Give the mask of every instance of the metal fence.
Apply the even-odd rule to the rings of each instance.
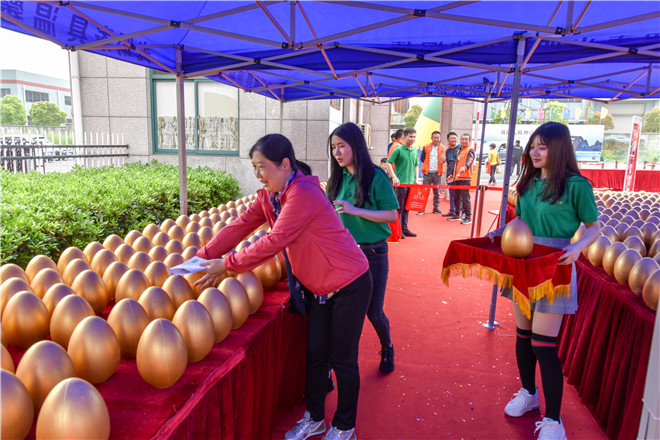
[[[34,171],[46,173],[51,172],[67,172],[77,165],[87,167],[118,166],[124,165],[128,156],[128,145],[7,145],[0,145],[0,161],[2,168],[12,172],[27,172]]]

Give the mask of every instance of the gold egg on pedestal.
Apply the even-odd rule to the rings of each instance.
[[[15,375],[4,369],[0,371],[0,388],[2,392],[0,396],[0,438],[5,439],[24,439],[28,434],[32,426],[34,418],[34,406],[30,394],[25,386]]]
[[[135,250],[129,244],[125,243],[119,246],[114,252],[115,255],[120,262],[127,264],[131,257],[135,254]]]
[[[217,288],[209,287],[202,292],[198,298],[198,302],[206,308],[210,315],[213,321],[215,338],[215,343],[221,342],[228,336],[233,326],[233,320],[231,312],[231,308],[227,299]]]
[[[136,355],[137,347],[141,334],[148,324],[150,320],[146,312],[138,302],[132,299],[127,298],[120,301],[114,306],[107,319],[107,322],[114,331],[119,342],[121,357],[125,359],[134,359]]]
[[[48,335],[50,316],[46,307],[39,297],[29,292],[19,292],[12,296],[7,303],[2,318],[2,325],[6,333],[9,346],[26,349],[35,343],[46,338]]]
[[[142,235],[150,240],[154,241],[153,240],[156,235],[162,232],[161,228],[158,225],[154,224],[148,224],[144,229]]]
[[[31,282],[37,274],[40,271],[44,269],[53,269],[57,271],[57,265],[48,257],[44,255],[37,255],[31,259],[26,267],[25,272]]]
[[[533,251],[533,237],[531,231],[524,221],[520,219],[513,219],[505,228],[501,240],[501,245],[502,251],[505,255],[516,258],[523,258],[528,256]]]
[[[18,278],[11,278],[3,282],[0,286],[0,316],[4,313],[7,303],[11,297],[20,292],[26,291],[27,292],[34,293],[29,283],[22,279]]]
[[[167,266],[163,262],[159,261],[154,261],[148,265],[144,272],[145,275],[149,281],[151,286],[156,286],[161,287],[163,284],[171,274],[169,272]]]
[[[190,247],[186,247],[186,248],[181,255],[186,260],[188,260],[196,256],[196,255],[199,250],[199,248],[195,246],[188,246]]]
[[[655,270],[647,279],[644,285],[642,295],[643,299],[647,306],[653,310],[657,310],[658,306],[660,291],[660,270]]]
[[[111,264],[106,270],[103,275],[102,280],[106,287],[106,290],[108,297],[109,302],[115,298],[116,290],[117,285],[122,276],[130,269],[125,263],[118,261]]]
[[[165,319],[156,319],[150,323],[144,331],[139,342],[136,357],[138,371],[141,377],[149,384],[157,388],[167,388],[175,384],[183,374],[187,365],[188,353],[184,338],[173,323]]]
[[[223,279],[218,288],[226,297],[231,309],[233,321],[232,329],[237,329],[241,327],[249,317],[250,308],[249,299],[243,285],[236,279],[232,277]]]
[[[215,339],[215,335],[214,324],[210,315],[205,306],[194,300],[188,300],[180,306],[173,317],[172,322],[178,329],[182,335],[186,344],[188,355],[188,362],[196,362],[206,357],[213,347]]]
[[[153,286],[148,288],[143,292],[138,301],[145,311],[149,319],[152,320],[163,318],[171,321],[176,311],[176,308],[170,296],[161,287]]]
[[[186,261],[185,260],[180,253],[172,253],[168,255],[168,257],[162,262],[169,268],[171,268],[177,266],[181,264]]]
[[[63,283],[59,283],[52,286],[48,290],[43,297],[42,301],[51,315],[59,302],[65,297],[69,295],[75,295],[75,293],[71,287]]]
[[[152,242],[155,248],[157,246],[164,247],[170,240],[171,239],[167,233],[163,232],[157,232],[152,239]]]
[[[91,383],[79,378],[68,378],[55,386],[44,402],[36,424],[36,439],[108,439],[110,435],[110,418],[108,409],[103,398],[97,389]]]
[[[138,300],[143,292],[151,285],[147,277],[140,271],[136,269],[130,269],[123,274],[118,283],[115,292],[115,301],[118,302],[126,298]]]
[[[171,254],[176,253],[181,254],[185,249],[185,247],[179,240],[175,239],[171,239],[165,246],[166,251]]]
[[[263,287],[259,278],[251,271],[237,274],[236,279],[242,284],[246,291],[248,297],[250,308],[250,314],[256,313],[263,302],[264,296],[263,291]]]
[[[141,252],[148,253],[153,247],[153,243],[146,237],[138,237],[133,244],[133,247],[136,251]]]
[[[71,286],[78,296],[80,296],[87,301],[97,315],[101,314],[107,305],[109,300],[107,290],[99,274],[91,270],[87,270],[80,273],[75,279]]]
[[[182,276],[176,275],[172,275],[164,282],[162,288],[165,290],[172,300],[177,310],[185,301],[197,298],[191,286]]]
[[[142,251],[138,251],[128,260],[127,266],[132,269],[136,269],[142,272],[144,272],[148,266],[152,263],[152,259],[150,258],[148,254]]]
[[[131,230],[126,236],[123,241],[124,241],[124,244],[127,244],[131,246],[135,241],[137,238],[142,237],[142,233],[139,231],[135,230]]]
[[[32,400],[34,406],[35,414],[38,414],[45,399],[49,392],[60,382],[65,379],[76,376],[76,372],[74,364],[64,348],[52,341],[45,340],[32,345],[25,353],[20,362],[16,370],[16,375],[27,388]]]
[[[12,357],[7,349],[4,345],[0,345],[1,356],[0,363],[0,367],[1,369],[9,371],[13,373],[15,372],[15,368]]]
[[[160,228],[162,232],[167,232],[172,226],[176,225],[175,221],[171,219],[166,219],[161,223]]]
[[[111,234],[104,240],[103,245],[104,248],[112,252],[114,252],[120,245],[124,243],[123,239],[116,234]]]
[[[273,256],[263,264],[257,267],[252,271],[260,280],[265,291],[266,290],[272,290],[277,284],[280,280],[281,276],[281,270],[279,262],[277,256]]]
[[[162,262],[166,259],[169,254],[163,246],[157,245],[150,250],[148,254],[152,261],[158,261]]]
[[[194,246],[198,248],[202,247],[204,244],[199,236],[196,232],[188,232],[184,237],[182,241],[183,246],[186,247]]]
[[[82,297],[75,295],[69,295],[62,299],[56,306],[52,313],[50,324],[50,329],[51,339],[66,349],[68,345],[71,334],[80,321],[89,316],[94,316],[94,311],[87,301]]]
[[[624,252],[628,248],[621,242],[613,242],[606,250],[603,259],[602,264],[603,268],[609,275],[613,275],[614,267],[616,260],[620,254]]]
[[[182,240],[186,234],[184,229],[180,226],[176,225],[174,225],[167,231],[167,235],[169,236],[171,240]]]
[[[101,243],[94,241],[88,244],[83,251],[88,261],[90,264],[95,254],[99,251],[105,249]]]
[[[197,233],[201,227],[197,221],[191,221],[184,229],[184,230],[186,233],[187,234],[193,232]]]
[[[627,249],[619,255],[617,259],[614,266],[613,274],[616,280],[621,284],[628,285],[629,276],[633,266],[640,260],[643,258],[638,251],[634,249]]]
[[[184,228],[188,225],[191,221],[189,217],[183,214],[177,218],[175,222],[179,227]]]
[[[62,274],[62,279],[66,284],[71,285],[77,276],[82,272],[86,270],[92,270],[90,265],[88,264],[86,260],[80,259],[74,259],[67,265]]]
[[[91,316],[83,319],[75,328],[69,341],[67,351],[75,366],[77,376],[94,384],[103,382],[113,375],[120,361],[120,347],[118,339],[112,327],[103,319],[97,316]]]
[[[115,255],[114,252],[107,249],[104,249],[97,252],[92,259],[90,265],[93,271],[102,276],[107,268],[114,262],[119,261]]]
[[[37,295],[40,299],[44,296],[47,290],[54,285],[60,283],[64,283],[64,281],[57,270],[49,268],[41,270],[37,273],[30,284],[35,295]]]
[[[623,242],[626,247],[630,249],[634,249],[638,251],[643,258],[647,255],[647,251],[643,241],[637,236],[632,236],[627,238]]]
[[[660,269],[660,265],[652,258],[646,257],[638,261],[631,269],[628,281],[628,285],[635,294],[642,295],[643,289],[646,281],[651,274]]]
[[[83,251],[76,247],[70,247],[63,251],[58,260],[57,265],[57,269],[60,274],[63,274],[68,264],[73,260],[77,259],[81,259],[87,262],[87,259]]]
[[[0,284],[4,283],[7,280],[11,278],[18,278],[22,279],[29,284],[29,279],[25,273],[25,271],[17,265],[12,263],[8,263],[0,267]]]

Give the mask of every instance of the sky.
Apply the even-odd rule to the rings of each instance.
[[[0,29],[0,68],[20,70],[38,74],[69,80],[69,75],[68,52],[51,42],[4,29]]]

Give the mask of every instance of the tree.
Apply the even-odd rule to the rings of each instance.
[[[567,106],[565,104],[558,101],[549,101],[544,108],[544,120],[547,120],[564,124],[567,124],[567,120],[563,118],[564,114],[564,110]]]
[[[405,128],[414,128],[415,125],[423,109],[420,105],[414,104],[409,110],[404,117]]]
[[[613,119],[611,114],[607,114],[605,118],[600,119],[600,112],[594,112],[592,117],[588,119],[588,125],[604,125],[605,129],[608,130],[614,129]]]
[[[642,127],[642,132],[647,133],[660,133],[660,107],[655,107],[650,111],[645,114],[644,119],[644,123]]]
[[[6,95],[0,102],[0,124],[5,125],[27,125],[27,120],[26,111],[24,105],[18,97],[10,95]]]
[[[66,112],[60,110],[56,104],[51,102],[42,101],[33,104],[29,111],[33,124],[39,126],[58,126],[66,122]]]

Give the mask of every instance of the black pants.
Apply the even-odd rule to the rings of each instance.
[[[471,218],[471,213],[470,198],[469,189],[455,189],[456,198],[455,205],[456,210],[455,214],[458,216],[464,213],[467,220]],[[454,183],[458,186],[470,186],[470,181],[459,180]]]
[[[389,271],[388,250],[388,245],[386,239],[376,243],[359,245],[368,260],[373,284],[371,297],[367,313],[367,317],[373,326],[378,336],[380,342],[382,346],[389,347],[392,343],[390,336],[390,326],[389,321],[384,312],[384,300]]]
[[[371,272],[367,271],[324,303],[320,304],[316,299],[312,299],[309,311],[307,342],[306,389],[306,405],[312,419],[316,421],[324,420],[325,411],[325,400],[328,384],[328,367],[333,369],[337,378],[338,394],[337,409],[331,424],[341,430],[348,430],[355,427],[360,381],[358,362],[358,354],[359,342],[367,309],[369,305],[372,288]]]
[[[399,206],[399,214],[401,225],[402,232],[408,231],[408,222],[409,210],[405,209],[405,205],[407,200],[410,189],[410,187],[395,187],[395,192]]]
[[[498,165],[491,165],[490,172],[490,178],[489,183],[496,184],[496,180],[495,176],[497,169]]]
[[[441,185],[441,177],[437,171],[431,171],[427,174],[423,175],[423,185]],[[437,187],[432,189],[433,195],[433,209],[439,209],[440,191]]]

